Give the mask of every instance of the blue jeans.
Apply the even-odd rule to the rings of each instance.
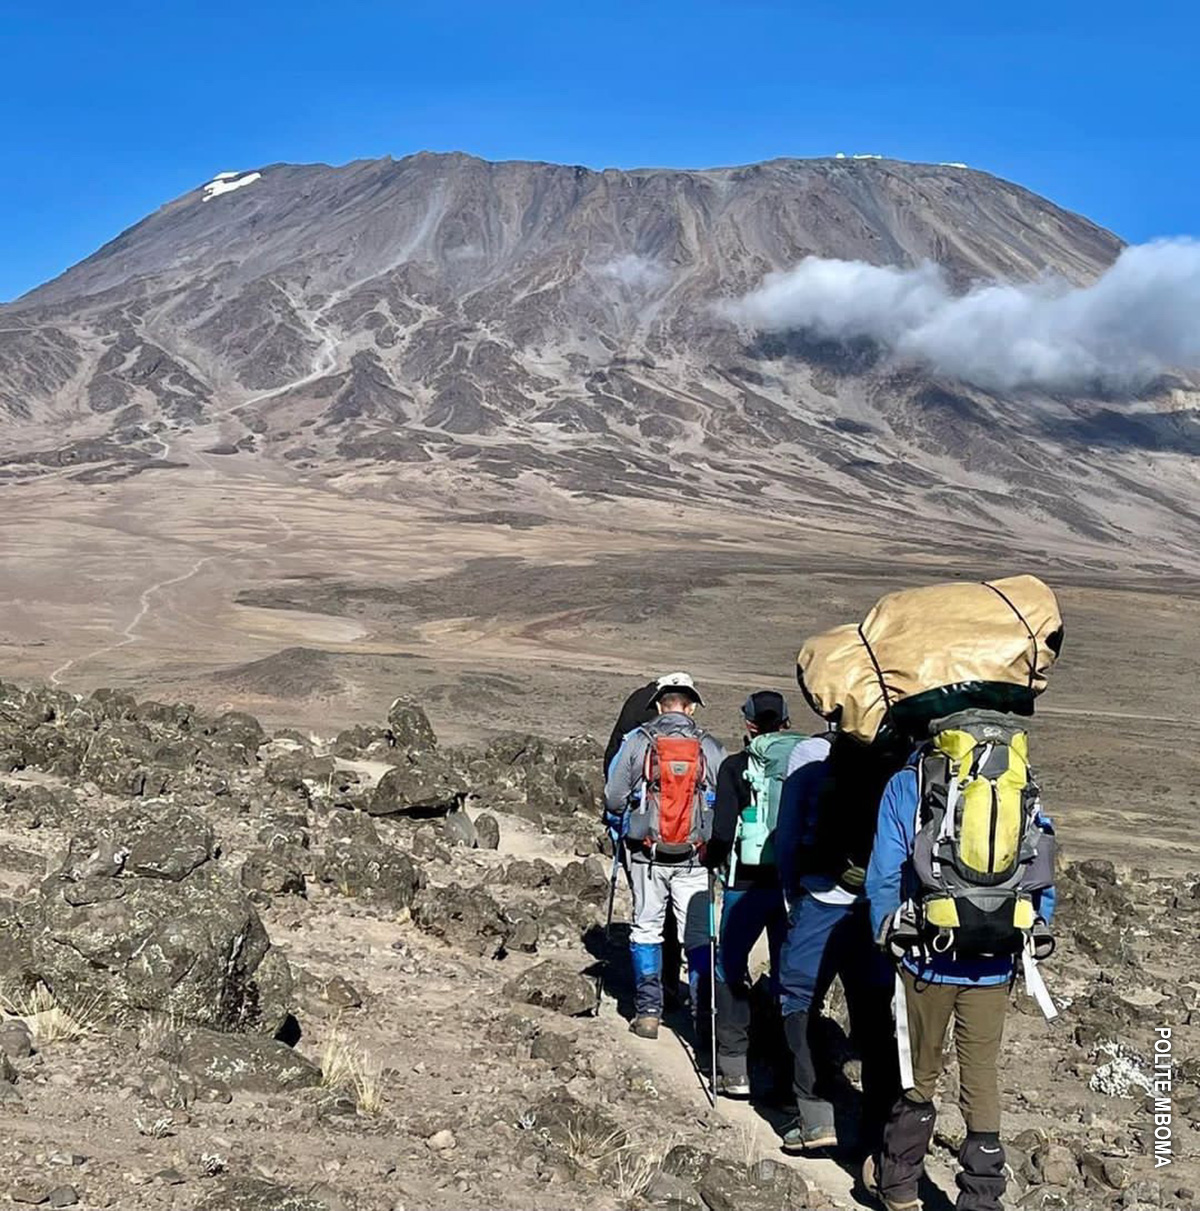
[[[752,948],[766,930],[770,957],[770,980],[773,994],[777,994],[780,955],[787,929],[787,916],[782,891],[778,888],[750,888],[742,890],[727,890],[724,894],[716,969],[718,1059],[726,1076],[745,1074],[745,1057],[748,1051],[751,1010],[749,998],[749,959]]]
[[[790,908],[789,928],[780,963],[780,1001],[794,1064],[794,1090],[805,1122],[812,1117],[832,1120],[832,1109],[817,1093],[818,1078],[810,1031],[834,977],[840,977],[845,991],[852,1038],[862,1059],[864,1137],[873,1139],[895,1097],[897,1085],[895,1047],[891,1019],[891,996],[894,980],[891,966],[872,938],[867,903],[862,899],[850,904],[827,904],[804,893]]]
[[[885,992],[892,987],[891,971],[872,941],[866,903],[862,901],[849,904],[827,904],[808,894],[802,894],[791,906],[786,940],[781,957],[779,978],[781,1007],[784,1015],[809,1011],[815,1004],[818,1009],[835,976],[841,975],[849,1000],[871,976]]]
[[[718,981],[732,985],[742,985],[747,982],[750,952],[766,930],[770,957],[770,975],[772,991],[777,993],[780,956],[787,930],[787,915],[782,892],[779,888],[751,888],[724,891],[716,971]]]

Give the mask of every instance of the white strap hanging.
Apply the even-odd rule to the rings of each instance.
[[[894,1012],[896,1028],[897,1050],[902,1090],[909,1090],[915,1087],[905,984],[899,966],[897,966],[894,987]]]
[[[1026,987],[1030,995],[1034,998],[1047,1022],[1052,1022],[1058,1015],[1058,1011],[1050,995],[1033,956],[1031,947],[1027,945],[1022,953],[1022,968]]]

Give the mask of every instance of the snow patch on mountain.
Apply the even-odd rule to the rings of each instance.
[[[220,172],[209,183],[204,186],[204,201],[210,200],[222,194],[228,193],[261,179],[261,172],[243,173]]]

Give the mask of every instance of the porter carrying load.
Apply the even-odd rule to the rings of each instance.
[[[923,737],[930,721],[964,710],[983,709],[1029,716],[1061,648],[1063,633],[1061,614],[1054,593],[1036,576],[1023,575],[994,581],[950,583],[892,593],[880,599],[861,624],[838,627],[806,641],[798,656],[798,680],[812,708],[864,743],[872,743],[883,729]]]

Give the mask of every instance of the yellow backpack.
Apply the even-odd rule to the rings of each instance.
[[[921,754],[918,770],[919,789],[913,864],[922,889],[916,903],[923,941],[933,953],[964,958],[1018,955],[1035,920],[1032,892],[1050,886],[1053,880],[1054,838],[1038,826],[1040,796],[1028,765],[1028,738],[1017,717],[983,710],[962,712],[936,723],[933,737]]]

